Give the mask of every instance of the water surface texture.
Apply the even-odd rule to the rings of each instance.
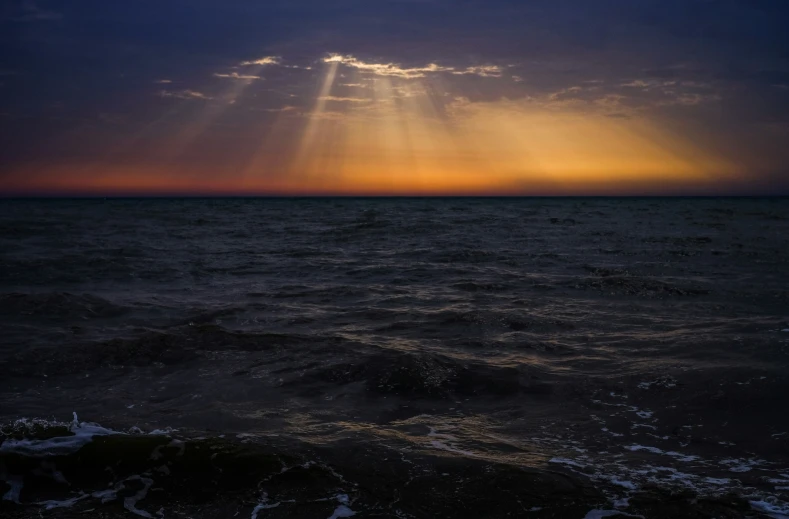
[[[8,517],[165,517],[615,517],[788,517],[789,501],[789,202],[785,199],[328,199],[1,200],[0,207],[0,474],[1,512]]]

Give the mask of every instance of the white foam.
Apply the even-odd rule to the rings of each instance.
[[[637,488],[636,485],[631,482],[632,481],[621,480],[615,477],[613,477],[609,480],[614,484],[631,490],[635,490]]]
[[[148,491],[153,483],[153,480],[135,475],[117,483],[114,488],[107,489],[94,492],[88,496],[96,499],[100,499],[103,504],[116,500],[118,497],[117,493],[126,488],[125,483],[129,481],[141,481],[144,487],[133,496],[127,497],[124,501],[124,508],[133,513],[140,516],[150,518],[151,516],[148,512],[139,509],[135,506],[138,502],[146,497]]]
[[[44,507],[46,511],[58,508],[69,508],[78,502],[82,500],[90,497],[90,494],[82,494],[82,495],[74,497],[70,499],[58,501],[54,500],[39,502],[37,504]]]
[[[666,388],[674,388],[677,384],[674,378],[669,376],[649,382],[642,382],[638,384],[638,388],[647,390],[653,386],[660,386]]]
[[[39,476],[52,478],[56,482],[66,485],[70,485],[66,479],[61,472],[56,469],[54,463],[46,461],[41,461],[41,466],[32,470],[32,474]]]
[[[671,456],[675,458],[679,461],[686,462],[690,462],[695,461],[699,459],[699,457],[694,455],[687,455],[673,451],[665,452],[665,455]]]
[[[351,509],[345,505],[341,505],[336,508],[334,512],[328,519],[335,519],[351,517],[356,515],[356,512]]]
[[[139,476],[132,476],[125,481],[131,481],[135,480],[143,482],[143,488],[137,492],[134,496],[126,497],[124,501],[124,508],[129,511],[137,515],[151,519],[152,515],[149,513],[136,507],[138,502],[146,497],[148,491],[153,484],[153,480]]]
[[[176,455],[178,456],[182,456],[185,452],[186,448],[186,444],[182,441],[177,439],[172,439],[170,443],[169,442],[168,447],[176,447],[180,450],[179,451]]]
[[[341,504],[335,509],[333,515],[328,519],[334,519],[352,517],[357,513],[349,508],[350,502],[350,497],[346,494],[337,494],[337,495],[327,498],[316,499],[315,502],[322,502],[335,500]]]
[[[614,501],[613,504],[614,508],[618,509],[627,508],[631,505],[629,503],[630,499],[631,498],[628,497],[620,499]]]
[[[156,461],[164,457],[162,450],[164,447],[164,445],[159,445],[155,447],[150,456],[149,459],[153,461]]]
[[[640,451],[645,450],[652,453],[657,454],[663,454],[664,451],[658,448],[654,447],[638,445],[633,445],[631,446],[626,446],[625,449],[632,451]]]
[[[633,517],[643,519],[645,519],[644,516],[625,513],[620,510],[590,510],[583,519],[601,519],[606,517],[615,516],[620,516]]]
[[[3,500],[10,501],[19,504],[20,494],[23,487],[23,479],[18,476],[8,476],[3,479],[11,488],[3,495]]]
[[[456,440],[458,439],[454,436],[448,434],[437,432],[437,429],[433,427],[429,426],[428,425],[429,431],[427,435],[427,436],[431,437],[435,437],[442,438],[449,440]]]
[[[117,489],[108,489],[107,490],[92,492],[91,496],[98,499],[101,499],[102,504],[104,504],[117,499]]]
[[[180,440],[174,439],[167,445],[159,445],[155,447],[149,459],[155,461],[160,459],[164,457],[162,450],[168,447],[179,448],[178,456],[183,456],[186,447],[184,442]]]
[[[718,495],[730,486],[739,486],[739,482],[721,478],[709,478],[702,475],[685,473],[670,467],[657,467],[650,465],[639,467],[629,467],[618,461],[611,463],[597,461],[589,459],[580,459],[552,458],[550,462],[564,465],[571,471],[580,473],[594,481],[617,486],[626,490],[625,498],[645,485],[654,485],[672,487],[678,486],[690,489],[701,495]],[[626,503],[621,500],[616,500],[613,508],[619,508]],[[633,450],[640,450],[638,446],[634,446]],[[594,473],[588,470],[594,466]],[[645,449],[649,451],[655,448]]]
[[[727,469],[741,470],[753,468],[766,473],[774,464],[758,458],[711,460],[674,451],[668,451],[652,446],[634,444],[623,446],[625,450],[636,452],[641,451],[670,458],[672,466],[676,461],[689,462],[687,472],[682,472],[673,467],[655,466],[646,461],[627,457],[613,456],[607,452],[570,458],[558,457],[552,458],[548,462],[563,465],[568,470],[582,474],[591,480],[608,486],[613,495],[607,494],[613,502],[611,507],[618,510],[592,510],[587,517],[594,518],[612,516],[624,509],[629,505],[627,499],[644,486],[656,485],[662,488],[682,488],[691,490],[699,496],[717,496],[733,491],[751,501],[753,507],[776,519],[789,519],[789,504],[767,490],[744,485],[742,481],[716,474],[710,475],[711,467],[718,465],[717,472]],[[765,483],[771,483],[780,487],[769,487],[779,491],[784,489],[789,490],[789,474],[784,474],[785,470],[776,469],[771,477],[758,478]]]
[[[789,504],[775,500],[771,500],[772,502],[764,500],[753,500],[749,502],[753,509],[766,514],[773,519],[789,519]]]
[[[464,456],[475,457],[475,454],[469,451],[465,451],[448,445],[440,441],[434,440],[430,442],[431,446],[437,449],[464,455]]]
[[[626,449],[634,452],[639,451],[647,451],[654,454],[658,454],[663,455],[670,456],[678,460],[678,461],[687,462],[695,461],[699,459],[699,457],[694,455],[686,455],[678,452],[672,451],[664,451],[658,448],[649,446],[635,445],[623,447]]]
[[[549,463],[552,463],[572,466],[583,469],[587,465],[584,465],[573,460],[565,458],[560,458],[556,457],[549,460]]]
[[[268,499],[266,493],[263,496],[263,502],[258,504],[253,510],[251,515],[251,519],[258,519],[258,514],[262,511],[266,509],[270,509],[278,507],[280,504],[280,502],[272,503],[268,503]]]
[[[728,466],[729,471],[733,472],[740,473],[748,472],[759,466],[764,464],[765,462],[761,460],[753,459],[746,460],[740,459],[735,459],[726,459],[719,462],[722,465]]]
[[[148,435],[159,436],[168,436],[172,434],[173,432],[177,432],[177,429],[173,429],[173,428],[168,427],[164,429],[156,429],[149,432]],[[139,431],[139,428],[133,428]]]
[[[72,435],[57,437],[41,440],[13,439],[7,440],[0,445],[0,453],[11,453],[34,457],[63,455],[75,452],[92,441],[94,437],[121,434],[116,431],[111,430],[94,423],[83,422],[79,423],[77,413],[73,413],[74,420],[68,428]]]
[[[720,485],[728,485],[731,483],[731,479],[725,478],[719,478],[705,477],[704,481],[711,484]]]

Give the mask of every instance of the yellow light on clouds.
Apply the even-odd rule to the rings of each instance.
[[[370,85],[364,98],[347,98],[334,93],[338,62],[329,62],[297,155],[287,173],[295,189],[358,192],[424,193],[457,193],[479,191],[529,191],[530,187],[571,192],[590,187],[604,187],[693,184],[730,173],[730,165],[675,137],[642,117],[614,118],[599,114],[541,105],[531,100],[472,102],[462,98],[449,99],[439,80],[405,79],[388,76],[371,76],[363,71],[349,71],[353,82],[366,78]]]

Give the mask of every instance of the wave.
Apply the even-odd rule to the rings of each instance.
[[[73,294],[66,292],[50,292],[46,293],[12,293],[0,294],[0,315],[22,317],[34,317],[48,319],[62,318],[75,319],[108,318],[123,315],[128,309],[97,296],[89,294]]]
[[[523,369],[500,367],[478,363],[464,363],[450,357],[433,354],[388,351],[366,357],[360,360],[323,368],[313,373],[313,378],[341,385],[363,382],[368,393],[382,395],[396,395],[404,397],[418,397],[450,400],[457,397],[474,395],[500,397],[521,394],[546,395],[552,393],[552,386],[540,381]]]
[[[201,517],[231,517],[245,507],[250,515],[262,499],[258,486],[264,481],[270,493],[280,496],[337,496],[346,484],[330,467],[294,456],[272,446],[230,441],[223,438],[179,438],[163,430],[146,434],[137,429],[122,433],[93,423],[79,422],[75,413],[72,424],[19,421],[1,429],[4,436],[0,448],[3,471],[2,476],[6,486],[5,501],[15,503],[18,507],[44,509],[69,508],[84,512],[100,507],[107,512],[103,517],[121,517],[125,511],[148,518],[163,514],[164,510],[196,509],[202,511]],[[332,507],[327,504],[314,508],[324,508],[328,516]],[[30,516],[38,515],[31,510]]]
[[[598,272],[597,276],[571,282],[574,288],[595,290],[605,293],[637,296],[651,298],[694,296],[708,295],[710,291],[704,288],[689,286],[680,286],[664,281],[642,277],[608,274],[604,275]]]
[[[343,342],[342,338],[331,336],[312,336],[292,334],[232,332],[215,325],[193,324],[159,332],[149,332],[137,337],[106,340],[49,347],[26,349],[8,358],[0,360],[0,367],[6,375],[28,376],[81,374],[99,368],[118,368],[150,366],[155,364],[178,365],[199,360],[203,351],[232,351],[255,352],[271,351],[280,348],[308,348]]]
[[[0,491],[4,491],[0,509],[4,517],[39,517],[43,511],[66,510],[70,517],[84,514],[111,519],[134,515],[147,518],[177,516],[199,518],[250,517],[340,518],[354,515],[399,518],[502,517],[605,517],[627,508],[627,515],[654,517],[740,517],[758,510],[780,518],[782,503],[768,497],[750,502],[735,495],[702,495],[687,491],[676,493],[664,488],[649,487],[632,492],[628,498],[616,499],[628,482],[578,473],[580,465],[563,458],[552,459],[549,467],[526,467],[477,459],[452,449],[439,449],[448,435],[431,431],[437,449],[430,453],[395,451],[378,444],[337,443],[318,447],[292,442],[279,442],[249,435],[204,437],[180,435],[177,431],[119,431],[78,420],[76,414],[71,424],[37,421],[20,421],[0,427]]]

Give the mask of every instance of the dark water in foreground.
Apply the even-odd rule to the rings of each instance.
[[[245,518],[438,517],[789,517],[789,200],[783,199],[217,199],[213,200],[0,201],[0,492],[2,517],[241,517]]]

